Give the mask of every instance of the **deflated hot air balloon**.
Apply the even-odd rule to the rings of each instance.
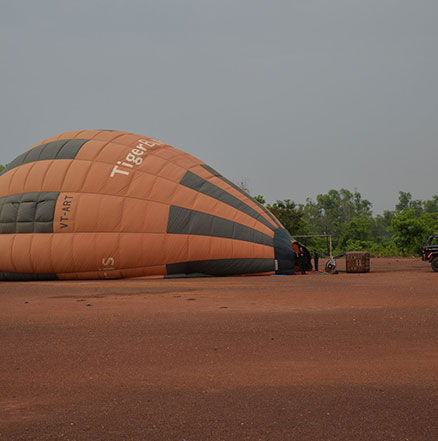
[[[86,130],[60,134],[38,144],[12,161],[0,175],[0,280],[105,279],[152,276],[213,275],[217,276],[262,273],[295,274],[294,253],[291,246],[292,238],[276,218],[241,189],[203,162],[184,152],[152,138],[120,131]]]

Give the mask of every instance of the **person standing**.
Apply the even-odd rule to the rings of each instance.
[[[317,251],[315,249],[314,254],[314,264],[315,270],[317,273],[318,269],[319,255]]]
[[[306,270],[305,255],[303,247],[300,246],[299,249],[298,257],[299,261],[299,265],[301,270],[301,274],[306,274]]]

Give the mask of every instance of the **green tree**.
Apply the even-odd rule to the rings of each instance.
[[[253,198],[262,205],[264,206],[266,203],[266,202],[263,196],[262,195],[258,195]]]
[[[399,201],[395,208],[399,212],[414,209],[416,216],[422,215],[424,202],[420,200],[412,200],[412,196],[410,192],[406,192],[400,191],[399,194]]]
[[[307,199],[304,209],[304,218],[313,234],[332,234],[335,248],[340,237],[344,235],[345,225],[350,222],[355,218],[363,218],[370,219],[372,214],[371,210],[372,206],[371,202],[362,198],[361,194],[357,191],[351,192],[345,189],[337,190],[332,189],[326,194],[318,194],[314,203],[311,199]]]
[[[275,216],[292,235],[297,234],[308,234],[309,230],[307,224],[303,219],[304,215],[303,206],[297,206],[292,200],[287,199],[283,201],[279,200],[275,203],[271,205],[267,204],[267,209]]]
[[[5,168],[5,166],[1,164],[0,165],[0,172],[2,172]]]
[[[347,243],[350,241],[360,242],[362,244],[358,250],[362,250],[364,247],[366,248],[372,240],[372,236],[373,220],[371,217],[354,217],[351,221],[344,223],[343,230],[338,242],[338,249],[344,250],[347,246]]]
[[[413,255],[418,254],[427,238],[432,234],[438,231],[438,213],[424,213],[420,216],[417,216],[415,209],[411,209],[398,212],[393,218],[391,224],[391,229],[393,232],[393,240],[399,252],[403,255]]]
[[[392,233],[388,230],[391,225],[391,222],[394,215],[394,211],[385,210],[382,215],[376,215],[373,219],[372,234],[374,241],[378,243],[389,242],[392,237]]]
[[[428,200],[424,202],[424,212],[431,213],[438,213],[438,195],[436,195],[430,200]]]

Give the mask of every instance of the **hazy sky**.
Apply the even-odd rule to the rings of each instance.
[[[414,198],[427,199],[438,192],[438,0],[214,0],[123,0],[0,0],[0,91],[1,163],[7,163],[35,143],[63,131],[90,128],[109,128],[130,131],[161,139],[198,157],[235,181],[247,179],[252,195],[263,194],[269,202],[289,198],[299,203],[334,188],[357,189],[373,203],[375,212],[394,208],[400,190],[412,192]]]

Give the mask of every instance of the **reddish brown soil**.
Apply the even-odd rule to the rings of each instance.
[[[438,274],[432,272],[430,265],[415,259],[372,259],[370,274],[355,274],[288,276],[78,282],[0,283],[0,440],[24,440],[173,441],[290,440],[304,441],[333,440],[395,440],[438,440]]]

